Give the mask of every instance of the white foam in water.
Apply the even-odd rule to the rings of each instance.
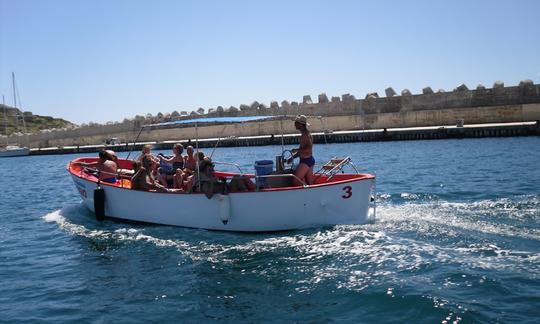
[[[473,268],[529,272],[533,269],[540,269],[540,257],[538,253],[527,251],[520,251],[502,248],[488,241],[459,247],[463,236],[475,236],[474,232],[501,234],[495,231],[497,224],[491,224],[491,228],[482,223],[478,224],[468,215],[456,215],[455,210],[438,210],[437,204],[408,204],[397,206],[382,206],[379,210],[379,219],[376,224],[364,226],[339,226],[314,233],[304,234],[286,234],[230,246],[217,245],[211,246],[216,262],[223,262],[227,256],[228,252],[239,251],[249,255],[255,255],[259,253],[285,251],[293,249],[295,253],[283,253],[291,255],[290,259],[307,265],[300,271],[312,273],[299,290],[306,291],[328,278],[342,278],[345,273],[348,281],[340,282],[340,286],[348,289],[361,290],[385,275],[384,281],[400,277],[399,271],[412,271],[434,263],[445,264],[455,264]],[[505,224],[502,228],[503,235],[515,235],[520,229]],[[403,236],[403,229],[424,235],[411,238],[407,235]],[[446,242],[445,236],[462,236],[453,241],[457,244]],[[430,280],[429,277],[415,276],[413,280]],[[319,261],[328,257],[335,261],[330,263]],[[535,232],[525,233],[525,237],[535,237]],[[359,264],[367,269],[358,270]],[[464,234],[465,229],[470,232]],[[202,253],[211,251],[207,249]]]
[[[237,244],[215,243],[210,239],[193,242],[155,237],[144,233],[145,229],[124,228],[107,230],[90,229],[74,222],[94,222],[82,206],[70,206],[43,216],[44,221],[56,223],[62,229],[71,234],[92,238],[151,243],[156,247],[174,248],[194,261],[204,261],[214,263],[231,263],[240,251],[243,257],[267,252],[276,253],[284,251],[284,259],[288,255],[297,262],[309,264],[304,270],[313,274],[304,288],[312,287],[329,278],[341,277],[345,274],[352,273],[346,281],[339,283],[343,288],[359,290],[363,289],[383,276],[390,281],[400,271],[417,269],[432,263],[456,263],[472,268],[527,271],[540,268],[540,256],[535,252],[511,250],[488,241],[461,246],[444,243],[444,237],[471,236],[476,232],[520,237],[539,240],[540,236],[536,229],[525,230],[510,225],[489,223],[475,219],[475,210],[482,210],[485,205],[432,201],[428,203],[410,203],[399,205],[382,204],[378,206],[376,224],[357,226],[339,226],[314,232],[285,233],[257,239],[256,235]],[[418,233],[414,239],[403,235],[403,231]],[[318,261],[329,256],[336,261],[328,263]],[[368,269],[358,269],[358,265],[365,265]],[[420,276],[414,280],[423,280]]]
[[[42,217],[46,222],[54,222],[58,224],[59,228],[64,230],[69,233],[74,235],[78,235],[92,238],[106,236],[106,232],[98,230],[90,230],[82,225],[75,224],[66,219],[65,214],[76,215],[81,216],[80,210],[85,207],[79,206],[68,206],[61,209],[48,214]]]
[[[195,258],[189,250],[192,247],[186,242],[167,239],[162,239],[141,233],[141,230],[130,228],[124,228],[116,229],[111,231],[103,230],[90,229],[81,224],[76,224],[70,220],[94,221],[84,214],[87,213],[83,205],[68,206],[48,214],[42,217],[44,221],[58,224],[59,228],[70,234],[89,238],[108,239],[112,239],[122,241],[135,241],[148,242],[158,247],[173,247],[184,253],[190,255]]]
[[[409,203],[401,205],[380,205],[377,213],[378,219],[375,227],[388,233],[386,245],[394,244],[405,249],[398,253],[427,255],[439,262],[456,262],[472,267],[488,269],[513,269],[527,272],[533,269],[540,269],[540,254],[530,251],[521,251],[502,248],[492,243],[487,235],[487,242],[471,244],[465,247],[458,247],[437,242],[446,237],[457,238],[476,236],[475,232],[494,235],[495,242],[497,236],[517,237],[536,241],[540,240],[540,233],[539,229],[515,226],[504,223],[490,222],[490,213],[508,210],[517,210],[516,203],[511,204],[505,199],[467,203],[434,202],[424,203]],[[414,232],[428,238],[410,239],[402,237],[402,231]],[[532,213],[539,213],[536,208]]]
[[[119,240],[138,241],[142,241],[151,243],[158,247],[174,247],[180,250],[183,250],[190,247],[186,242],[182,241],[177,241],[169,239],[162,239],[141,233],[141,231],[133,229],[127,229],[123,228],[114,231],[114,238]]]
[[[497,211],[515,210],[515,208],[509,208],[504,198],[499,201],[487,201],[467,203],[443,202],[415,203],[410,203],[399,205],[379,205],[377,209],[377,222],[384,223],[384,226],[397,227],[400,229],[405,229],[423,232],[432,232],[435,230],[434,225],[440,225],[445,227],[446,234],[450,236],[460,235],[462,230],[473,231],[489,234],[500,235],[512,237],[519,237],[532,240],[540,240],[540,230],[532,228],[527,228],[515,226],[503,223],[498,223],[480,219],[486,215],[490,216],[493,212],[494,207]],[[535,212],[528,209],[527,212]]]

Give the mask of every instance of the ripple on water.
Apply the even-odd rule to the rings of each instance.
[[[519,272],[529,278],[531,269],[540,269],[538,252],[515,250],[490,241],[489,235],[518,235],[527,240],[539,239],[536,231],[523,232],[511,226],[498,231],[477,221],[470,212],[478,209],[499,208],[512,210],[520,206],[491,201],[471,204],[432,202],[412,203],[399,206],[380,205],[377,223],[366,226],[344,226],[278,234],[253,235],[224,233],[156,226],[130,226],[113,222],[104,228],[94,223],[82,206],[70,206],[42,217],[45,221],[57,224],[59,228],[71,235],[104,242],[119,242],[123,244],[149,244],[156,249],[174,249],[193,266],[207,275],[221,273],[217,288],[198,288],[207,295],[216,290],[223,294],[222,298],[236,299],[242,290],[250,295],[254,293],[230,280],[229,276],[245,278],[256,283],[265,282],[271,285],[270,290],[284,289],[286,298],[329,291],[338,296],[343,296],[344,292],[366,295],[376,299],[375,295],[382,294],[381,298],[396,297],[396,292],[403,292],[402,299],[413,300],[407,291],[416,291],[420,287],[431,293],[421,297],[422,301],[431,300],[434,308],[438,308],[453,320],[467,319],[467,308],[454,302],[441,300],[434,292],[453,289],[470,290],[472,295],[480,292],[490,278],[480,277],[479,272],[487,270],[509,273]],[[460,275],[442,278],[452,268],[477,277],[461,281]],[[469,212],[465,218],[456,214],[460,209]],[[477,240],[478,234],[490,234],[486,237]],[[410,231],[416,235],[396,235]],[[185,259],[178,264],[186,265]],[[218,289],[223,285],[230,288]]]
[[[12,208],[2,209],[0,229],[2,293],[0,297],[0,312],[9,322],[48,321],[125,322],[127,313],[130,320],[211,322],[222,321],[262,322],[272,318],[278,322],[304,321],[391,322],[421,319],[426,322],[530,322],[538,318],[540,211],[539,196],[535,184],[540,183],[540,175],[530,165],[540,157],[535,139],[502,139],[495,141],[439,141],[435,142],[332,144],[331,148],[350,153],[363,170],[376,171],[378,178],[378,220],[366,226],[339,226],[281,233],[242,234],[106,221],[100,223],[82,206],[69,178],[65,176],[64,164],[74,156],[35,157],[1,162],[0,176],[10,180],[0,196],[0,204]],[[225,161],[237,161],[246,169],[252,168],[253,151],[262,156],[273,156],[278,147],[218,149],[215,154]],[[333,156],[328,146],[318,145],[316,154],[320,161]],[[520,162],[508,168],[510,156],[504,151],[521,151]],[[31,177],[16,171],[39,165]],[[29,181],[36,182],[31,191],[24,185]],[[29,313],[27,305],[35,305]]]

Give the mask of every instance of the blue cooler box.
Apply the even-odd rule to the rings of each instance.
[[[271,160],[262,160],[258,161],[255,161],[254,167],[256,176],[260,176],[269,175],[273,172],[273,168],[274,162]],[[262,187],[268,186],[267,185],[267,178],[259,178],[257,182],[257,186]]]

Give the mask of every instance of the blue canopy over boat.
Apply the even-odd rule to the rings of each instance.
[[[151,127],[166,126],[182,124],[189,124],[220,123],[239,123],[264,120],[278,117],[280,116],[243,116],[239,117],[216,117],[200,118],[181,120],[161,123],[142,125],[142,127]]]

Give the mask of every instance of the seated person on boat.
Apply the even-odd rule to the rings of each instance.
[[[185,182],[187,192],[203,192],[209,199],[216,193],[240,192],[255,191],[255,184],[246,176],[238,175],[233,176],[230,183],[226,183],[226,178],[218,178],[214,173],[214,164],[210,158],[205,156],[203,152],[197,152],[199,171],[188,177],[188,181]]]
[[[193,169],[193,174],[186,177],[185,187],[186,191],[191,192],[197,191],[196,185],[198,182],[199,177],[204,178],[206,173],[206,175],[211,172],[211,176],[207,176],[209,178],[204,180],[213,179],[213,173],[206,169],[206,164],[201,163],[206,160],[209,161],[209,158],[206,158],[204,152],[200,151],[195,154],[196,158],[196,166],[194,171]],[[198,172],[196,171],[198,166]]]
[[[142,163],[137,161],[135,167],[136,171],[131,180],[131,188],[135,190],[148,191],[153,190],[163,192],[177,192],[181,190],[172,190],[165,187],[158,182],[153,176],[151,171],[153,161],[151,156],[147,154],[142,157]]]
[[[186,149],[186,155],[184,158],[184,173],[188,175],[192,175],[196,168],[196,159],[194,155],[194,149],[190,144]]]
[[[193,175],[188,177],[188,180],[186,184],[186,190],[189,192],[202,192],[210,199],[214,193],[218,193],[220,192],[225,193],[229,190],[223,180],[220,182],[218,178],[214,174],[214,165],[210,158],[206,157],[203,152],[199,152],[196,154],[198,162],[198,172],[196,171]]]
[[[115,151],[108,149],[106,150],[105,150],[108,159],[116,163],[118,167],[118,157]]]
[[[228,184],[230,192],[244,192],[255,191],[256,187],[254,183],[250,180],[248,176],[242,175],[235,175],[231,180],[229,184]]]
[[[162,155],[158,155],[159,160],[166,163],[171,164],[171,168],[166,168],[162,166],[158,171],[159,175],[158,179],[160,183],[167,187],[171,186],[176,189],[182,189],[183,185],[184,177],[184,157],[182,156],[183,150],[183,144],[175,144],[173,147],[173,156],[169,158]],[[168,185],[170,181],[171,185]]]
[[[116,162],[113,161],[114,158],[109,154],[108,154],[106,150],[101,150],[99,153],[99,160],[95,162],[85,163],[87,162],[74,162],[83,167],[87,168],[91,168],[97,170],[99,180],[103,182],[112,183],[116,183],[117,179],[116,174],[118,166]]]
[[[119,159],[115,151],[108,149],[106,150],[105,150],[108,159],[116,163],[117,164],[117,168],[116,172],[117,174],[117,178],[129,178],[133,175],[134,171],[131,169],[124,169],[120,167]]]
[[[147,144],[143,146],[141,153],[141,154],[134,160],[142,163],[142,159],[145,155],[149,155],[151,158],[153,163],[152,166],[151,170],[153,174],[156,174],[158,169],[160,160],[155,156],[151,153],[151,145]]]

